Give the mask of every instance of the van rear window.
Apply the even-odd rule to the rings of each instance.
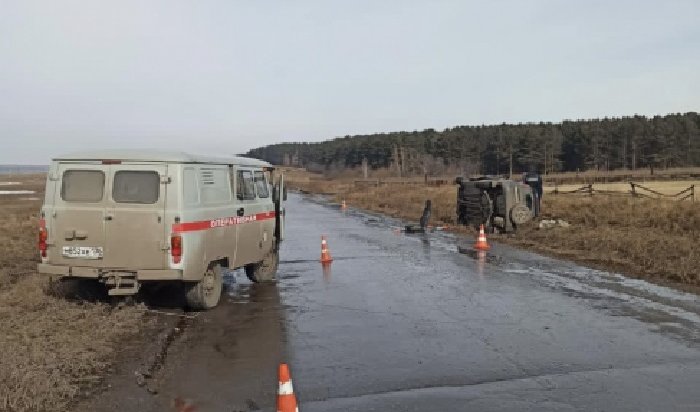
[[[105,180],[105,176],[103,172],[98,170],[68,170],[63,173],[61,191],[61,197],[64,201],[71,202],[100,202],[103,197],[104,186]]]
[[[129,203],[152,204],[157,202],[159,197],[160,183],[160,178],[158,173],[154,171],[117,171],[114,176],[112,195],[113,200],[118,203]]]

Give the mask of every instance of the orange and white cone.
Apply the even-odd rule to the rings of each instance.
[[[482,251],[486,251],[490,249],[490,247],[487,241],[484,229],[483,223],[480,227],[480,229],[479,234],[476,242],[474,245],[474,249]]]
[[[325,236],[321,236],[321,255],[320,262],[326,264],[331,263],[333,260],[329,252]]]
[[[279,381],[279,385],[277,401],[277,412],[299,412],[295,395],[293,389],[291,377],[288,365],[286,364],[280,364],[278,372]]]

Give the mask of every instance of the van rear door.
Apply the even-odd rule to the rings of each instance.
[[[112,164],[111,169],[111,184],[107,199],[107,207],[105,213],[106,232],[104,266],[111,268],[136,269],[157,269],[167,267],[167,244],[164,218],[166,193],[169,180],[167,173],[167,165],[159,164],[152,165],[144,164]]]
[[[57,187],[55,191],[53,213],[47,217],[51,229],[49,235],[54,247],[48,248],[48,261],[53,264],[64,265],[102,267],[105,247],[105,201],[107,197],[106,190],[109,177],[109,167],[98,163],[91,164],[85,163],[78,164],[64,163],[59,163],[57,170],[57,176],[50,178],[56,180]]]

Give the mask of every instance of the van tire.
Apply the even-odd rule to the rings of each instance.
[[[187,305],[190,309],[197,310],[206,310],[216,307],[220,299],[223,287],[223,272],[220,265],[216,264],[208,268],[203,277],[199,282],[184,285],[186,289],[185,296]]]
[[[263,260],[257,263],[251,264],[245,266],[245,272],[249,280],[255,283],[270,282],[274,282],[276,279],[276,274],[279,264],[279,255],[277,247],[273,247],[273,249],[265,256]]]

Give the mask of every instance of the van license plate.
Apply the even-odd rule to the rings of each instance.
[[[62,256],[69,258],[96,259],[102,259],[103,255],[103,247],[95,247],[73,246],[64,246],[62,249]]]

